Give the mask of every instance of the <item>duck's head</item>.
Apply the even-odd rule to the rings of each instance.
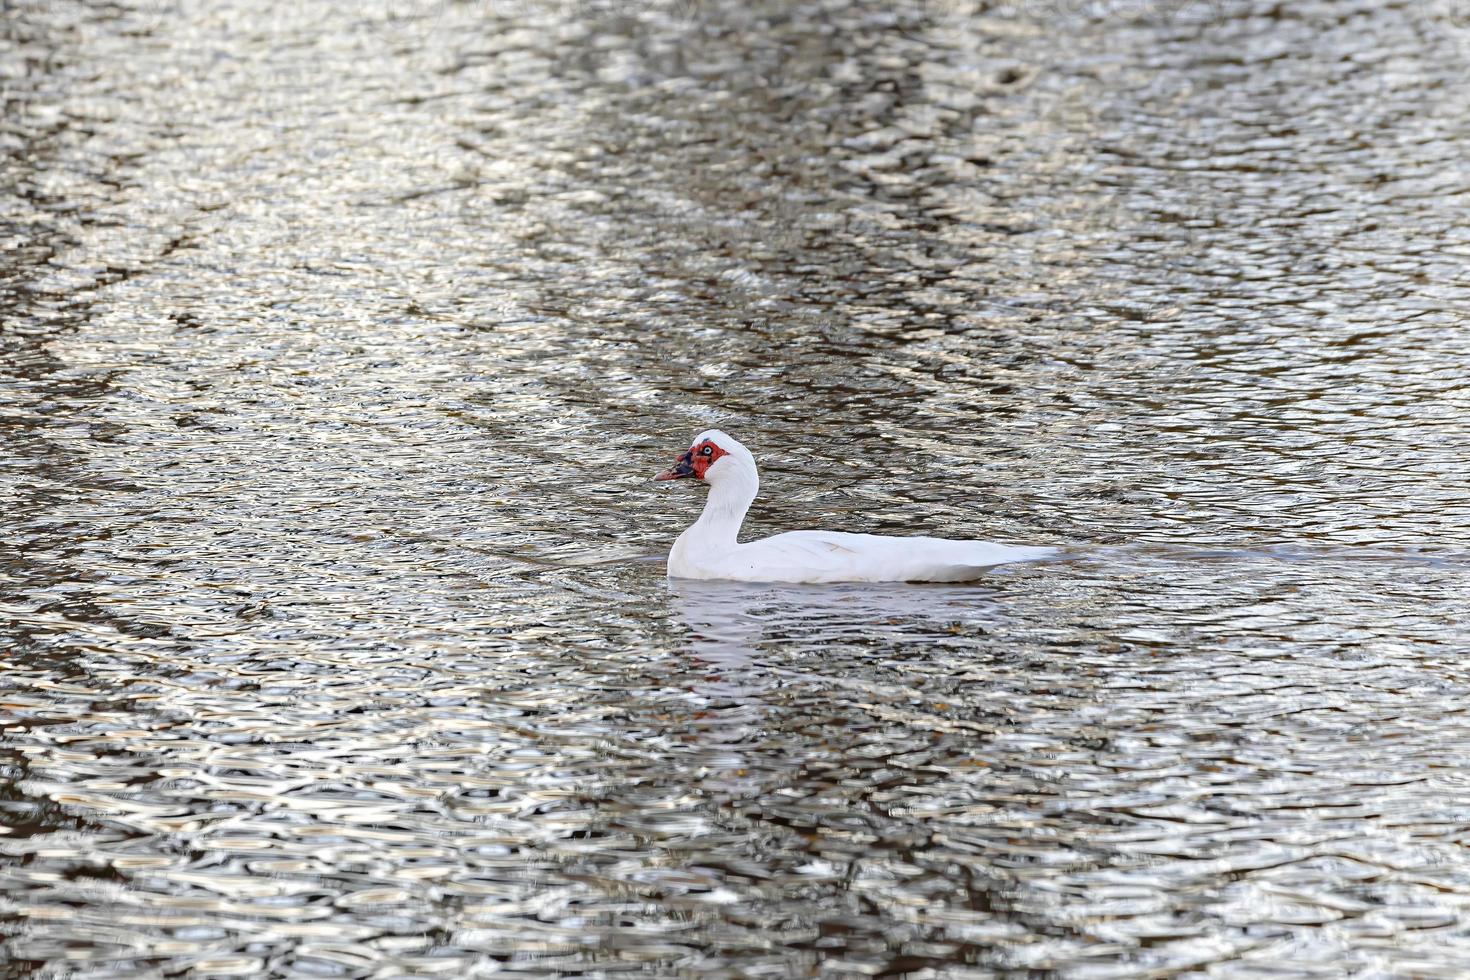
[[[756,468],[752,455],[741,443],[718,429],[710,429],[697,435],[687,450],[679,456],[673,465],[655,477],[658,482],[692,478],[715,484],[739,475],[755,476]]]

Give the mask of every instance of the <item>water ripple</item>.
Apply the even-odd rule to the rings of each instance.
[[[1465,605],[1470,596],[1463,377],[1466,31],[1442,3],[868,3],[582,2],[167,5],[16,3],[5,29],[0,364],[0,625],[10,655],[0,681],[0,934],[9,966],[41,976],[793,976],[1460,976],[1470,969]],[[757,449],[765,488],[750,533],[817,525],[1060,544],[1065,556],[960,587],[766,587],[667,582],[661,556],[700,500],[648,479],[690,434],[713,423]]]

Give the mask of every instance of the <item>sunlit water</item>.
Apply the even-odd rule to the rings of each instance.
[[[81,3],[28,0],[5,8],[0,433],[0,614],[5,636],[0,930],[12,969],[47,976],[988,976],[1463,976],[1470,972],[1470,492],[1470,333],[1470,25],[1448,2],[765,3]],[[730,430],[756,451],[765,481],[748,533],[817,526],[1064,545],[1064,560],[1000,570],[970,587],[771,587],[668,583],[661,556],[702,502],[697,487],[648,480],[707,425]]]

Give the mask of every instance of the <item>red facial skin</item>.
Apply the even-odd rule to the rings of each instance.
[[[690,448],[691,464],[696,478],[703,480],[706,472],[710,465],[728,453],[710,440],[706,439],[697,445]],[[704,453],[706,449],[710,450],[708,454]]]
[[[655,481],[668,481],[691,477],[703,480],[708,469],[712,464],[728,453],[710,440],[706,439],[693,446],[679,457],[672,467],[655,477]]]

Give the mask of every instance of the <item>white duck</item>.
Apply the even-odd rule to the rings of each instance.
[[[759,488],[758,472],[752,454],[743,445],[720,430],[703,431],[669,469],[655,477],[659,482],[693,477],[709,484],[709,495],[701,517],[676,540],[668,558],[668,576],[676,578],[795,583],[934,581],[962,581],[976,578],[992,565],[1038,559],[1054,554],[1057,549],[924,537],[899,537],[828,531],[792,531],[745,544],[738,543],[739,527]]]

